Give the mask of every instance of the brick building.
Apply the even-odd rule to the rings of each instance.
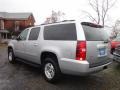
[[[34,17],[32,13],[14,13],[0,12],[0,37],[5,38],[7,38],[8,32],[9,34],[9,35],[13,33],[22,32],[20,31],[28,27],[33,26],[34,26],[35,21]]]

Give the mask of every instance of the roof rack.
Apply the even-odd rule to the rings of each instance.
[[[73,21],[76,21],[74,20],[64,20],[62,21],[61,22]]]
[[[76,20],[63,20],[63,21],[50,23],[45,24],[45,23],[39,25],[45,25],[57,23],[63,22],[74,21]]]
[[[56,22],[52,23],[44,23],[39,25],[46,25],[51,24],[58,23],[60,22]]]

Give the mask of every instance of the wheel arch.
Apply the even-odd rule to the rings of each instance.
[[[59,60],[58,62],[59,59],[57,54],[53,52],[47,51],[43,51],[40,56],[40,63],[43,64],[44,63],[44,59],[47,57],[49,57],[56,58],[54,59],[57,64],[59,65]]]
[[[8,46],[8,52],[11,48],[13,51],[13,47],[12,46]]]

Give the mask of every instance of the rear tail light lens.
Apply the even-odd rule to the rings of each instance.
[[[117,43],[113,41],[111,43],[111,48],[115,48],[117,45]]]
[[[76,54],[76,60],[78,60],[82,61],[86,60],[86,41],[77,41]]]

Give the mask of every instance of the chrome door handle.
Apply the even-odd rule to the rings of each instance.
[[[38,43],[34,43],[34,46],[38,46]]]

